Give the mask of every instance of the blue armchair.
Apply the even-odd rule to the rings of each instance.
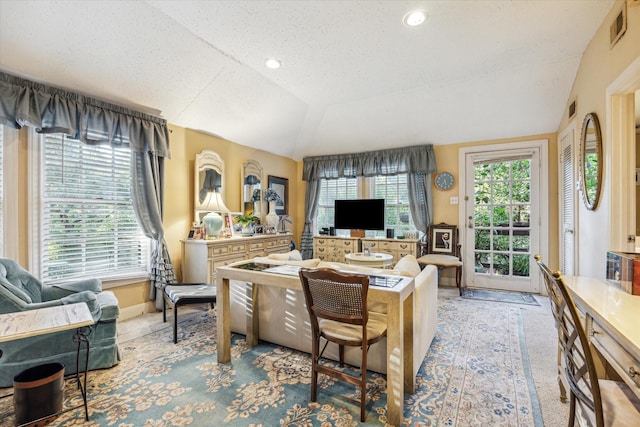
[[[119,315],[118,301],[111,291],[102,291],[101,282],[97,279],[82,280],[74,283],[49,286],[45,285],[15,262],[4,258],[0,258],[0,314],[37,309],[45,307],[82,302],[86,302],[96,323],[92,327],[92,331],[89,337],[90,347],[89,370],[113,367],[120,359],[117,343],[116,321]],[[42,364],[56,362],[65,364],[65,373],[75,373],[77,345],[73,340],[74,330],[71,330],[0,343],[0,387],[8,387],[13,385],[13,377],[25,369]],[[81,349],[82,361],[86,350]]]

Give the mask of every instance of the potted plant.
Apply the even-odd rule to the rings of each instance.
[[[238,224],[242,225],[242,235],[253,235],[253,226],[259,219],[258,217],[252,214],[241,214],[243,215],[236,216],[234,220]]]

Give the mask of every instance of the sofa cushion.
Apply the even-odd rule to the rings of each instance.
[[[292,250],[291,252],[285,253],[269,254],[267,258],[275,260],[296,261],[302,261],[302,257],[300,252],[297,250]]]
[[[393,269],[395,271],[401,275],[415,277],[419,274],[421,270],[420,266],[417,261],[416,257],[412,255],[406,255],[397,262]]]

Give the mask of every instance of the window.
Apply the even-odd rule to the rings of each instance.
[[[379,176],[371,178],[341,178],[333,180],[321,180],[320,196],[315,224],[317,230],[332,227],[334,223],[334,203],[336,199],[380,198],[385,199],[386,210],[385,215],[386,229],[394,229],[396,236],[400,236],[406,231],[415,230],[410,211],[407,186],[407,175],[397,175],[393,176]],[[375,237],[386,237],[385,231],[367,231],[368,236]]]
[[[149,257],[149,241],[142,233],[138,225],[131,201],[130,151],[128,147],[92,146],[54,133],[37,137],[40,141],[37,147],[40,179],[39,215],[34,216],[34,226],[39,234],[34,240],[39,248],[38,261],[41,279],[45,282],[72,280],[88,277],[98,277],[102,279],[118,279],[146,275]]]

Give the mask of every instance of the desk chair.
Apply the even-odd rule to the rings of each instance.
[[[587,425],[598,427],[604,427],[640,425],[640,400],[624,382],[598,379],[594,362],[587,336],[575,304],[563,280],[560,272],[555,270],[549,278],[550,270],[536,257],[548,287],[553,313],[558,331],[558,336],[564,360],[565,372],[570,391],[570,413],[569,426],[573,427],[576,420],[576,408],[579,407]]]
[[[365,422],[367,354],[368,347],[386,336],[386,314],[368,312],[367,299],[369,284],[369,277],[365,275],[340,273],[333,269],[301,269],[299,273],[311,322],[312,332],[312,364],[311,401],[315,402],[317,398],[317,390],[318,372],[359,387],[361,391],[360,404],[360,421]],[[360,376],[352,375],[338,369],[320,363],[320,359],[329,342],[338,343],[339,349],[340,368],[344,366],[344,345],[362,348]],[[319,350],[321,338],[326,341],[322,351]]]
[[[168,304],[173,310],[174,319],[173,328],[173,340],[176,344],[177,342],[178,307],[182,305],[202,303],[210,303],[212,309],[216,300],[216,288],[214,285],[199,283],[201,284],[187,283],[185,284],[173,284],[165,286],[163,293],[163,322],[166,322],[166,310]]]
[[[461,284],[463,263],[461,257],[461,245],[458,241],[458,226],[441,223],[439,224],[433,224],[428,227],[425,237],[425,242],[421,244],[423,255],[417,259],[418,263],[422,266],[433,265],[438,268],[439,277],[442,269],[449,268],[456,268],[456,284],[460,295],[462,295]]]

